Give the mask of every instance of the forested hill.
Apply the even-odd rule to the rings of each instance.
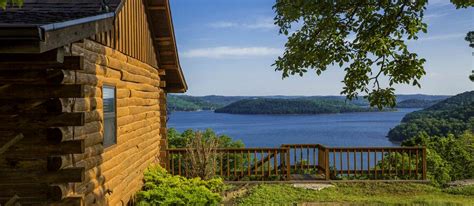
[[[270,96],[221,96],[217,95],[201,96],[177,95],[168,95],[167,103],[169,111],[187,111],[210,110],[214,110],[228,105],[235,102],[246,99],[262,98],[269,99],[295,99],[318,100],[335,100],[348,102],[358,106],[368,107],[368,103],[366,99],[363,98],[355,99],[351,101],[347,100],[344,96],[284,96],[280,95]],[[449,96],[435,95],[430,95],[415,94],[411,95],[397,95],[397,102],[399,103],[397,107],[404,108],[424,108],[436,102],[447,98]]]
[[[343,101],[337,100],[311,99],[305,99],[301,98],[295,99],[282,99],[260,98],[255,98],[253,99],[247,99],[238,101],[224,107],[215,110],[216,113],[246,114],[311,114],[334,113],[357,112],[361,112],[374,111],[374,109],[366,108],[355,105],[351,103],[347,103]]]
[[[222,104],[215,103],[203,100],[202,98],[190,96],[180,95],[181,96],[173,95],[168,95],[167,100],[168,110],[173,111],[188,111],[209,110],[213,110],[219,108],[223,106]]]
[[[416,136],[420,133],[424,132],[430,136],[446,136],[449,134],[459,135],[463,133],[467,130],[474,129],[474,91],[462,93],[444,100],[425,109],[407,114],[402,120],[401,124],[389,131],[388,137],[394,141],[402,141]]]
[[[399,108],[427,108],[441,101],[442,100],[436,100],[418,99],[406,99],[408,100],[404,100],[397,103],[396,107]]]

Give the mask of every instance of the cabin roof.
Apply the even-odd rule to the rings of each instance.
[[[24,5],[20,8],[14,6],[10,6],[5,10],[0,10],[0,53],[41,53],[87,38],[96,34],[108,31],[113,28],[115,16],[120,10],[125,0],[112,0],[106,1],[108,9],[104,8],[101,0],[25,0]],[[179,61],[175,37],[168,0],[143,0],[147,11],[147,15],[154,44],[155,51],[160,68],[165,69],[166,90],[169,92],[186,92],[187,86]]]
[[[0,12],[0,24],[5,25],[44,25],[62,22],[99,15],[107,13],[106,9],[102,9],[102,1],[98,0],[71,0],[67,1],[63,0],[25,0],[23,7],[10,6],[8,9]],[[112,0],[108,3],[109,11],[114,11],[117,9],[121,2],[120,0]]]

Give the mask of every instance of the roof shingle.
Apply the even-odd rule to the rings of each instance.
[[[24,4],[20,9],[16,6],[8,6],[6,10],[0,10],[0,25],[10,26],[33,25],[43,25],[68,21],[103,14],[108,12],[102,9],[102,0],[25,0]],[[115,11],[120,4],[121,0],[108,0],[108,5],[110,9],[109,12]]]

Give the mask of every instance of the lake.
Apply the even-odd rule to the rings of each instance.
[[[293,144],[304,143],[321,144],[329,146],[397,146],[397,143],[390,142],[386,136],[389,130],[399,124],[402,119],[406,114],[419,109],[398,109],[398,111],[390,112],[374,112],[312,115],[244,115],[215,113],[211,111],[183,112],[173,112],[169,115],[168,128],[173,127],[182,132],[187,129],[194,129],[203,130],[210,128],[220,134],[225,134],[233,138],[242,140],[247,147],[278,147],[282,144]]]

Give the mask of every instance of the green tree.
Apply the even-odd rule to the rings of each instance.
[[[345,85],[341,93],[349,99],[355,98],[361,93],[366,95],[371,105],[381,108],[385,106],[393,107],[396,103],[393,86],[397,84],[409,84],[420,87],[419,80],[426,74],[423,65],[426,61],[407,48],[406,40],[416,40],[418,33],[427,31],[427,24],[422,21],[428,0],[401,0],[397,1],[387,0],[333,1],[299,0],[277,0],[273,7],[276,12],[275,22],[280,28],[279,33],[288,36],[284,54],[275,61],[276,70],[282,72],[283,79],[293,74],[302,76],[310,69],[314,70],[318,76],[326,70],[328,66],[336,64],[344,68],[346,74],[343,81]],[[458,8],[465,8],[474,6],[474,0],[450,0]],[[379,82],[383,75],[388,79],[388,85],[383,85]]]
[[[464,179],[470,179],[474,177],[474,136],[471,131],[466,131],[465,133],[457,137],[453,135],[441,136],[430,136],[425,133],[421,133],[417,136],[403,142],[402,143],[403,146],[408,146],[423,145],[427,147],[427,165],[428,177],[434,184],[443,185],[450,181]]]

